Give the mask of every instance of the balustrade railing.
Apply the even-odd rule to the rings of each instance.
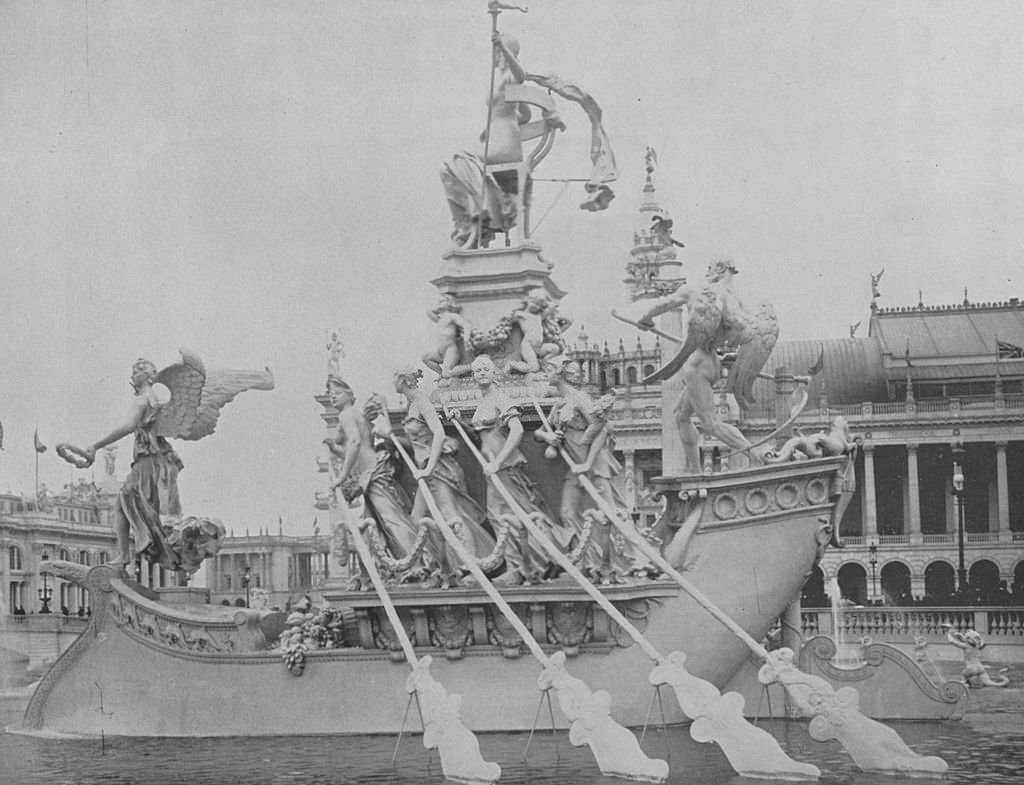
[[[851,404],[829,404],[828,411],[830,415],[840,414],[849,419],[869,419],[877,417],[917,417],[923,415],[947,415],[954,413],[958,416],[963,416],[966,412],[968,416],[1001,408],[1007,410],[1024,410],[1024,395],[1012,395],[999,398],[992,396],[973,396],[958,398],[934,398],[918,399],[911,402],[900,401],[866,402]],[[770,419],[775,417],[774,402],[769,400],[755,404],[748,413],[750,419]],[[820,417],[818,410],[808,410],[802,419],[809,417]]]
[[[867,637],[879,642],[911,642],[918,636],[934,641],[945,638],[948,629],[952,628],[961,631],[974,629],[986,636],[988,643],[1001,643],[1024,644],[1024,607],[877,607],[873,608],[843,608],[838,616],[843,636],[848,642]],[[816,634],[835,634],[833,615],[831,609],[803,609],[801,616],[802,632],[806,638]]]

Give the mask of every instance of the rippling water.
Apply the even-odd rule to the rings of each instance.
[[[405,736],[401,742],[395,766],[390,765],[396,742],[395,736],[166,739],[162,738],[50,739],[6,733],[0,737],[0,785],[178,785],[183,782],[192,785],[369,785],[373,783],[412,785],[443,782],[438,756],[424,749],[419,736]],[[1003,715],[980,732],[964,721],[890,723],[917,753],[941,755],[950,765],[950,772],[942,780],[914,779],[914,783],[974,783],[1019,785],[1024,767],[1024,732],[1019,715]],[[527,761],[523,761],[528,733],[480,734],[483,756],[502,765],[502,782],[538,785],[575,785],[624,782],[601,776],[587,749],[570,746],[566,733],[546,731],[534,737]],[[717,746],[694,743],[686,728],[675,727],[665,730],[649,729],[643,745],[648,755],[669,760],[671,785],[750,785],[757,781],[735,776]],[[837,742],[819,743],[809,739],[806,722],[775,720],[760,722],[794,759],[816,763],[822,771],[822,785],[892,785],[905,779],[860,773]],[[25,701],[0,700],[0,724],[17,723]]]

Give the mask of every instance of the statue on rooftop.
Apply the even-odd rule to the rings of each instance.
[[[198,440],[213,433],[223,407],[243,391],[251,389],[270,390],[275,387],[271,371],[207,371],[200,357],[181,349],[182,361],[159,371],[151,361],[140,359],[132,367],[130,382],[135,393],[129,412],[124,421],[108,434],[83,450],[65,442],[57,446],[58,455],[79,468],[86,468],[93,463],[97,451],[129,435],[135,435],[131,469],[119,493],[115,516],[118,556],[111,564],[123,567],[130,562],[130,534],[134,535],[136,552],[168,569],[189,573],[196,572],[203,559],[215,554],[225,533],[220,521],[193,517],[183,518],[176,478],[183,465],[168,439]]]
[[[718,349],[734,346],[737,355],[728,375],[726,390],[734,395],[739,406],[745,411],[753,402],[753,384],[763,368],[778,338],[778,323],[773,307],[766,302],[747,305],[733,288],[733,276],[739,271],[730,259],[718,259],[709,266],[704,283],[700,286],[681,288],[671,295],[642,306],[644,310],[637,320],[623,319],[645,330],[654,329],[654,316],[681,308],[686,331],[681,349],[671,361],[643,381],[647,384],[681,375],[683,390],[674,412],[684,452],[686,472],[701,472],[698,433],[691,420],[694,415],[698,417],[705,431],[736,451],[747,451],[752,445],[735,426],[720,420],[716,412],[713,388],[722,373]]]

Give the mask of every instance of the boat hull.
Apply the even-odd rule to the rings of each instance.
[[[294,676],[262,637],[260,612],[211,606],[168,605],[117,578],[110,567],[94,567],[85,578],[95,609],[89,627],[44,676],[26,711],[24,729],[85,735],[196,736],[393,733],[421,727],[404,686],[409,669],[396,651],[377,598],[370,593],[326,592],[329,603],[354,609],[357,633],[349,648],[310,650],[301,676]],[[663,527],[690,536],[687,546],[675,550],[679,568],[705,595],[757,640],[797,595],[828,540],[833,499],[827,491],[837,462],[822,461],[796,475],[750,469],[727,482],[695,477],[667,483],[677,499],[691,499],[689,507],[668,503]],[[444,591],[399,588],[391,594],[415,640],[417,655],[433,654],[432,674],[449,692],[462,695],[462,718],[469,728],[482,731],[529,730],[543,695],[536,684],[542,666],[508,634],[483,592],[469,588]],[[654,692],[648,680],[653,661],[578,588],[564,578],[547,585],[502,590],[547,652],[566,650],[568,671],[595,690],[607,690],[612,696],[612,717],[634,727],[646,721]],[[743,642],[670,581],[634,581],[602,589],[661,654],[683,649],[689,670],[722,688],[752,654]],[[686,720],[667,693],[663,702],[669,723]],[[540,714],[542,727],[550,724],[547,708]],[[556,706],[555,722],[565,723]]]

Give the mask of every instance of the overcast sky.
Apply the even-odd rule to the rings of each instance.
[[[485,0],[289,2],[182,0],[8,0],[0,4],[0,229],[4,300],[0,417],[6,432],[0,459],[0,489],[33,492],[33,428],[52,449],[39,458],[40,479],[56,490],[78,475],[52,453],[53,442],[95,442],[123,418],[129,403],[128,371],[139,355],[169,365],[185,345],[214,367],[272,368],[277,391],[247,393],[226,409],[214,436],[179,447],[187,468],[179,480],[186,513],[219,515],[236,533],[284,523],[287,532],[309,534],[322,425],[313,395],[324,386],[326,330],[340,329],[348,349],[344,369],[360,396],[389,388],[391,367],[422,355],[432,286],[451,226],[437,170],[454,151],[474,148],[485,119],[491,29]],[[793,2],[530,0],[528,14],[505,12],[499,26],[520,39],[524,67],[577,81],[600,101],[621,172],[611,209],[598,214],[579,212],[580,186],[537,185],[534,216],[547,215],[535,234],[568,296],[561,308],[598,339],[636,341],[604,316],[627,297],[622,278],[643,179],[643,150],[658,150],[658,195],[675,220],[685,274],[696,279],[714,254],[729,254],[740,268],[739,287],[775,303],[784,339],[842,336],[868,313],[870,274],[884,268],[881,305],[933,304],[980,300],[1021,296],[1024,198],[1024,4],[1013,2]],[[589,173],[587,120],[575,106],[562,110],[570,126],[537,174],[542,177],[584,177]],[[132,446],[121,444],[118,472],[124,476]]]

